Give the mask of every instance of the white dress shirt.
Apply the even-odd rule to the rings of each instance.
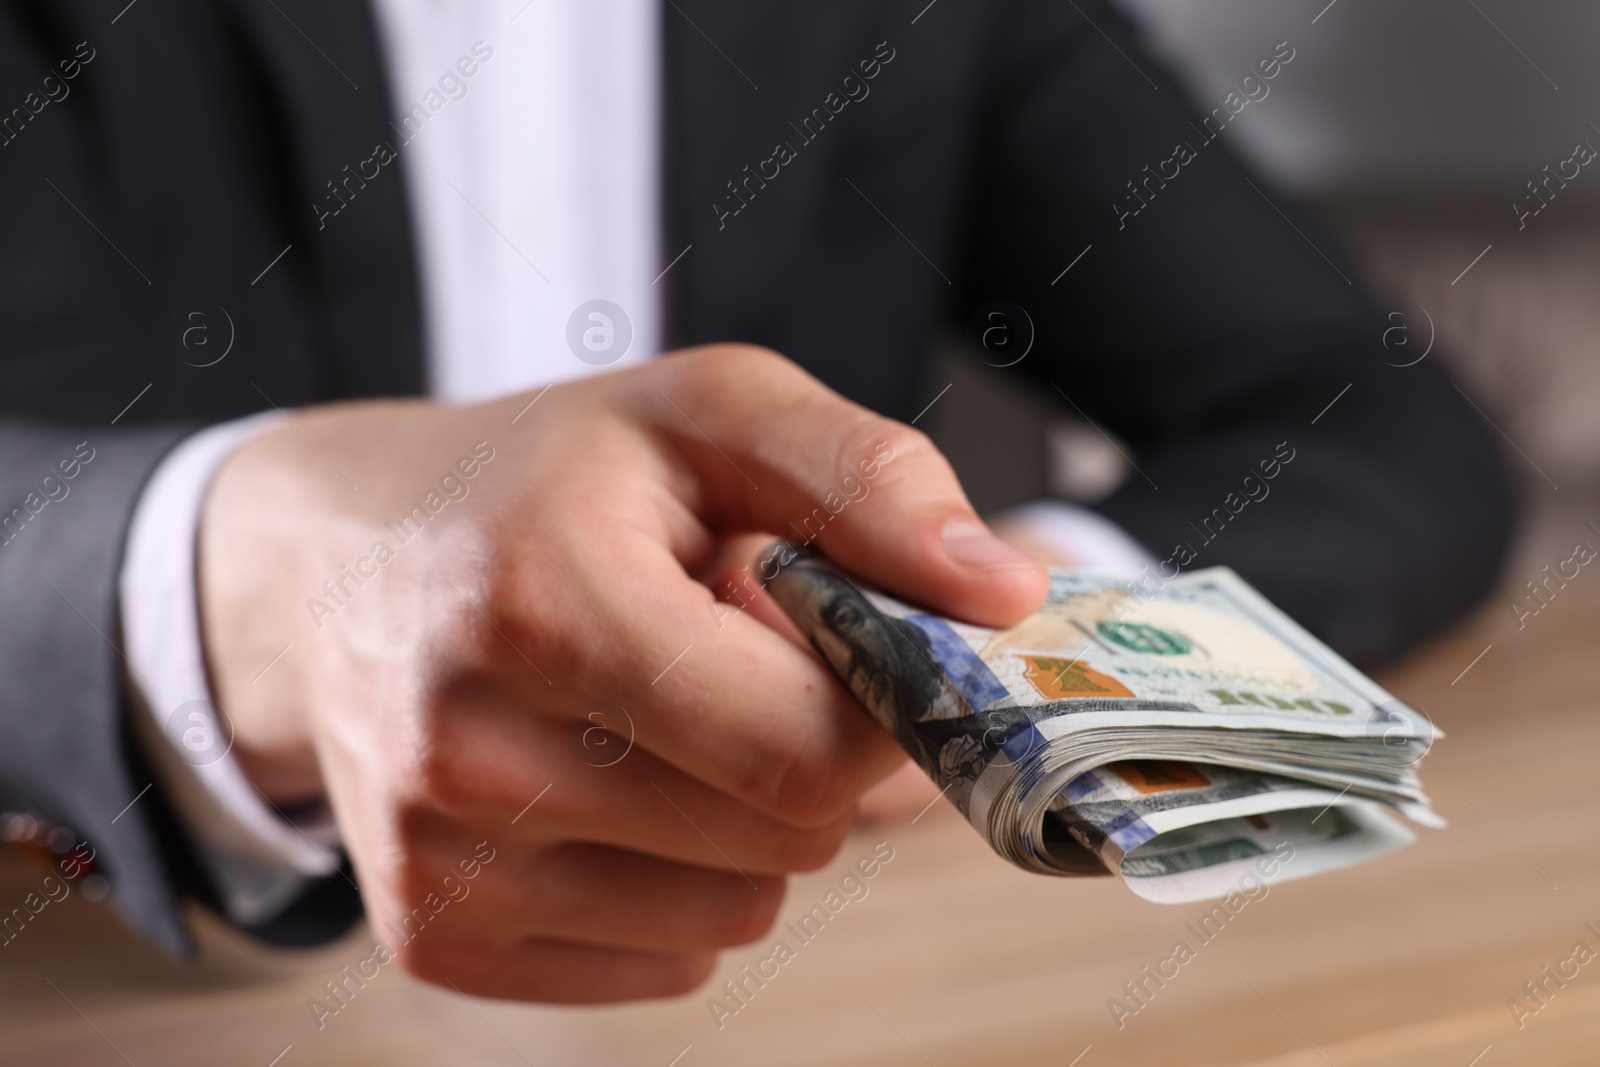
[[[649,0],[374,0],[397,113],[395,148],[408,183],[421,263],[430,393],[444,400],[479,400],[640,362],[659,354],[661,309],[657,278],[667,265],[659,241],[659,6]],[[167,789],[236,921],[258,923],[282,909],[310,878],[336,870],[337,827],[327,818],[295,824],[269,805],[222,747],[202,760],[195,757],[196,713],[210,714],[196,606],[195,545],[201,505],[213,473],[238,443],[283,419],[274,413],[211,428],[186,440],[157,468],[134,514],[120,580],[121,610],[140,724]],[[1088,567],[1134,573],[1151,557],[1113,524],[1081,508],[1052,502],[1030,506],[1027,519],[1038,538]],[[620,307],[632,334],[625,354],[568,342],[598,322],[615,332],[620,324],[575,313],[595,299]]]
[[[658,3],[648,0],[376,0],[380,30],[392,73],[400,131],[412,139],[396,145],[409,182],[422,268],[431,394],[445,400],[480,400],[645,360],[659,349],[659,290],[651,285],[663,268],[658,245]],[[578,306],[597,298],[617,304],[631,321],[632,343],[619,361],[603,364],[584,362],[566,344],[567,323]],[[464,93],[448,101],[422,124],[413,111],[442,80]],[[486,54],[472,77],[460,77],[459,58]]]

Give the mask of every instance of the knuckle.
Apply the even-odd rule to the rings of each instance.
[[[929,437],[914,427],[864,411],[839,438],[834,462],[838,475],[873,484],[874,492],[900,492],[899,486],[908,486],[919,499],[931,490],[936,497],[945,496],[957,483],[948,462]],[[855,521],[858,515],[846,520]]]
[[[395,862],[390,889],[396,902],[393,919],[395,927],[404,928],[407,920],[415,918],[420,921],[427,918],[424,904],[429,894],[436,891],[440,873],[422,860],[420,850],[402,843],[402,852]],[[424,909],[423,916],[417,916],[413,913],[420,908]]]
[[[790,367],[790,362],[770,348],[747,343],[723,343],[703,347],[688,354],[694,362],[694,370],[718,380],[730,373],[737,373],[774,367]]]
[[[817,870],[830,862],[837,853],[854,822],[853,817],[846,817],[829,826],[815,829],[790,829],[777,837],[779,844],[777,853],[774,857],[781,871],[797,873]]]
[[[452,958],[449,953],[436,946],[427,943],[425,939],[406,947],[398,953],[397,962],[404,972],[419,980],[438,985],[444,985],[453,978]]]
[[[428,822],[474,820],[520,810],[547,782],[546,774],[554,755],[546,750],[523,751],[508,749],[502,741],[507,729],[499,710],[472,707],[469,702],[455,702],[448,712],[436,714],[432,726],[418,731],[407,756],[409,771],[399,801],[402,811],[413,811],[419,829]],[[545,805],[539,815],[549,817],[560,804],[553,801]]]
[[[547,593],[552,587],[547,560],[550,552],[565,553],[560,531],[538,523],[535,529],[524,528],[520,535],[507,529],[502,535],[503,545],[483,566],[484,593],[481,602],[470,606],[457,602],[458,615],[474,642],[498,660],[516,656],[518,650],[528,648],[537,653],[543,653],[542,644],[560,633],[559,629],[548,625],[550,614],[543,608],[545,597],[529,595],[536,591]],[[543,553],[516,551],[524,543],[522,538],[543,545]]]
[[[406,793],[409,804],[417,808],[433,808],[451,812],[459,812],[471,806],[476,800],[477,787],[473,783],[475,778],[463,765],[457,733],[441,727],[441,723],[450,719],[448,714],[437,708],[426,714],[424,724],[416,731],[410,756],[410,783]]]
[[[593,531],[611,528],[614,518],[569,494],[562,499],[560,510],[565,520],[506,534],[517,546],[537,546],[536,550],[509,552],[493,564],[481,616],[470,609],[461,617],[483,655],[479,658],[497,665],[506,674],[539,685],[551,679],[581,693],[606,683],[616,669],[620,642],[637,641],[640,627],[631,624],[626,584],[598,580],[616,570],[607,546],[596,542]],[[623,654],[641,651],[626,647]]]
[[[896,463],[902,464],[902,469],[921,466],[929,462],[945,464],[944,458],[928,435],[913,426],[872,414],[845,439],[844,463],[852,469],[882,469]]]
[[[669,958],[660,964],[652,980],[647,982],[640,992],[640,996],[663,998],[679,996],[689,993],[700,987],[710,976],[716,965],[718,957],[714,952],[681,955]]]
[[[731,946],[744,944],[754,941],[770,930],[776,919],[783,896],[783,881],[775,882],[775,888],[764,887],[753,894],[741,880],[737,886],[730,888],[731,898],[727,904],[719,909],[712,922],[710,933],[715,946]]]
[[[815,746],[795,748],[783,757],[773,778],[773,803],[777,817],[792,827],[812,830],[830,824],[853,807],[855,796],[843,767],[843,760],[836,754]]]
[[[712,403],[728,398],[731,394],[746,395],[752,387],[762,388],[803,372],[792,362],[773,350],[761,346],[739,343],[712,344],[689,351],[671,359],[675,389],[681,390],[685,399],[695,405]]]

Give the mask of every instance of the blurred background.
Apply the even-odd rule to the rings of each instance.
[[[1119,0],[1145,26],[1153,44],[1197,101],[1219,101],[1281,40],[1297,52],[1260,104],[1247,107],[1228,128],[1233,147],[1313,210],[1365,272],[1365,280],[1397,317],[1385,361],[1401,365],[1421,355],[1434,328],[1438,342],[1427,358],[1448,360],[1505,437],[1512,467],[1523,485],[1524,524],[1508,573],[1518,586],[1552,558],[1568,556],[1600,487],[1600,228],[1600,170],[1580,169],[1537,215],[1520,220],[1512,205],[1539,207],[1528,186],[1563,166],[1581,141],[1600,148],[1600,70],[1591,53],[1600,30],[1600,7],[1577,0],[1309,0]],[[981,511],[1032,499],[1044,488],[1091,501],[1117,485],[1125,465],[1094,428],[1054,415],[1050,397],[1033,395],[1001,372],[951,352],[940,359],[926,396],[958,383],[927,415],[928,428],[954,460]],[[996,448],[995,428],[1011,436]]]
[[[216,1064],[575,1063],[1060,1063],[1224,1062],[1212,1041],[1247,1051],[1260,1067],[1595,1062],[1600,998],[1591,973],[1523,1032],[1512,1027],[1505,1000],[1570,949],[1600,882],[1591,843],[1571,847],[1570,817],[1595,810],[1592,640],[1600,598],[1565,597],[1523,635],[1505,604],[1543,565],[1566,558],[1600,511],[1600,168],[1585,168],[1521,228],[1513,205],[1534,206],[1528,186],[1600,136],[1599,4],[1560,0],[1124,0],[1197,100],[1219,100],[1281,40],[1293,44],[1296,59],[1228,128],[1234,147],[1311,207],[1360,265],[1399,326],[1387,362],[1425,358],[1449,360],[1502,434],[1524,501],[1523,528],[1503,585],[1478,614],[1380,679],[1400,696],[1445,716],[1452,739],[1431,758],[1430,785],[1454,827],[1387,861],[1380,877],[1338,875],[1297,884],[1204,957],[1205,975],[1163,994],[1159,1013],[1118,1034],[1107,1026],[1103,1001],[1169,946],[1180,918],[1154,914],[1109,879],[1071,887],[1008,869],[943,805],[916,825],[870,828],[827,871],[796,881],[783,914],[803,909],[882,834],[902,852],[836,940],[815,949],[751,1013],[718,1032],[707,1022],[704,997],[585,1011],[477,1003],[390,971],[320,1029],[307,1004],[372,946],[365,931],[306,955],[264,953],[199,915],[205,962],[188,968],[125,936],[106,909],[73,896],[0,956],[0,1063]],[[951,456],[980,509],[989,512],[1054,491],[1091,501],[1117,485],[1124,462],[1092,426],[1058,417],[1050,398],[1020,387],[1016,376],[950,350],[926,381],[927,428]],[[0,890],[11,900],[35,886],[38,873],[0,859]],[[758,953],[730,952],[715,985]],[[41,973],[72,993],[71,1001],[37,985]]]

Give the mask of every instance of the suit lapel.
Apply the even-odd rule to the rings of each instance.
[[[418,394],[425,383],[418,263],[402,158],[405,140],[393,130],[391,94],[374,17],[367,0],[232,0],[248,40],[257,42],[264,72],[281,106],[288,176],[287,239],[291,247],[280,266],[295,268],[304,278],[323,317],[330,350],[317,354],[326,369],[319,391],[326,397]]]

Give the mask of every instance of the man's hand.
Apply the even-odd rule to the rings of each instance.
[[[781,358],[759,350],[724,345],[478,407],[377,401],[303,410],[290,427],[247,443],[218,474],[205,506],[200,545],[203,630],[218,703],[235,723],[237,757],[262,794],[280,806],[326,795],[338,819],[375,930],[409,972],[480,995],[587,1003],[683,993],[705,980],[720,948],[756,939],[773,923],[787,874],[826,864],[850,827],[859,795],[905,758],[817,659],[704,585],[737,537],[759,531],[814,542],[852,571],[953,616],[1004,626],[1038,607],[1048,582],[1041,567],[987,535],[943,459],[922,434],[845,401]]]

